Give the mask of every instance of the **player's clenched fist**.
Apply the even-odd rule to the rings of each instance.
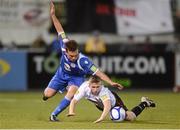
[[[50,12],[51,16],[54,15],[55,15],[55,10],[54,5],[52,1],[52,0],[50,2]]]

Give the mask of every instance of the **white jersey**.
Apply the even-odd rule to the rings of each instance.
[[[103,108],[103,103],[104,101],[109,99],[111,103],[111,107],[114,107],[116,102],[116,100],[114,96],[109,89],[104,87],[104,85],[101,85],[101,89],[98,95],[93,95],[91,92],[91,90],[89,86],[89,81],[85,81],[79,88],[74,96],[74,99],[78,101],[82,98],[84,97],[102,108]]]

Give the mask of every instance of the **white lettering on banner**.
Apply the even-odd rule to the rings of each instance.
[[[151,56],[152,57],[137,56],[139,57],[129,56],[125,57],[117,56],[105,56],[101,57],[94,56],[92,59],[95,65],[96,65],[101,68],[101,70],[106,72],[115,74],[119,74],[123,73],[131,75],[134,74],[142,74],[140,75],[147,74],[165,74],[166,72],[166,68],[165,59],[162,57],[161,56],[157,57]],[[46,73],[55,73],[55,72],[59,65],[59,59],[56,57],[52,55],[52,57],[50,54],[50,56],[46,58],[43,56],[35,56],[34,55],[33,60],[35,64],[35,70],[38,74],[42,73],[43,69]],[[179,59],[179,65],[180,63],[180,57]],[[180,72],[180,67],[179,70],[176,70]],[[68,69],[69,67],[65,68]]]
[[[120,65],[118,64],[122,62],[122,58],[117,56],[114,58],[112,59],[114,59],[115,67],[114,66],[115,72],[121,72],[121,70],[119,66]],[[111,66],[111,68],[112,68],[112,67]]]
[[[120,74],[120,73],[133,74],[165,74],[166,72],[166,68],[165,61],[163,57],[153,57],[153,56],[149,58],[141,56],[137,57],[129,56],[124,58],[120,56],[108,57],[101,57],[101,58],[94,56],[96,57],[92,57],[93,62],[98,66],[100,67],[102,71],[105,71],[109,73]]]
[[[59,65],[59,59],[54,56],[55,55],[50,55],[50,56],[46,58],[43,56],[35,56],[34,55],[33,60],[35,64],[35,72],[39,74],[42,73],[43,69],[46,73],[51,73],[49,74],[55,73],[55,72],[57,69]]]
[[[51,55],[45,59],[44,64],[44,70],[45,68],[46,72],[51,73],[55,73],[55,72],[57,69],[59,65],[59,61],[58,58],[54,57],[56,56]]]
[[[41,73],[42,71],[42,64],[44,60],[44,57],[40,56],[36,56],[32,58],[34,59],[33,60],[35,63],[35,69],[37,70],[34,70],[38,73]]]
[[[153,73],[153,71],[157,74],[161,72],[162,73],[166,73],[166,71],[165,62],[163,57],[159,57],[158,60],[158,62],[155,58],[151,58],[149,64],[150,62],[149,69],[149,73]]]
[[[176,77],[175,76],[176,80],[175,82],[177,86],[180,86],[180,54],[176,54],[176,62],[175,60],[176,65],[175,69]]]

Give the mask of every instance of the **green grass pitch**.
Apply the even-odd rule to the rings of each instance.
[[[126,121],[119,123],[112,122],[108,117],[104,122],[97,124],[91,123],[98,118],[101,113],[95,108],[93,104],[86,100],[83,100],[79,102],[76,108],[76,117],[66,117],[67,109],[59,116],[60,122],[49,122],[48,118],[50,114],[62,98],[65,95],[58,94],[46,102],[42,101],[42,92],[15,92],[11,93],[5,92],[0,92],[0,129],[45,129],[43,128],[50,129],[119,129],[123,128],[123,129],[127,128],[140,129],[140,128],[145,129],[145,128],[152,129],[174,129],[172,128],[180,129],[180,94],[175,94],[171,92],[148,92],[140,91],[142,92],[134,91],[129,92],[123,91],[119,93],[124,101],[127,107],[130,109],[139,103],[141,96],[147,96],[153,99],[157,103],[157,107],[152,109],[148,109],[144,110],[140,116],[138,117],[136,121],[130,122]]]

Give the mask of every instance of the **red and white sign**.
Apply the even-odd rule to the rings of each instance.
[[[117,26],[118,33],[121,35],[135,35],[160,33],[173,32],[174,29],[173,26],[171,13],[170,0],[115,0],[115,6],[116,4],[115,10]]]

